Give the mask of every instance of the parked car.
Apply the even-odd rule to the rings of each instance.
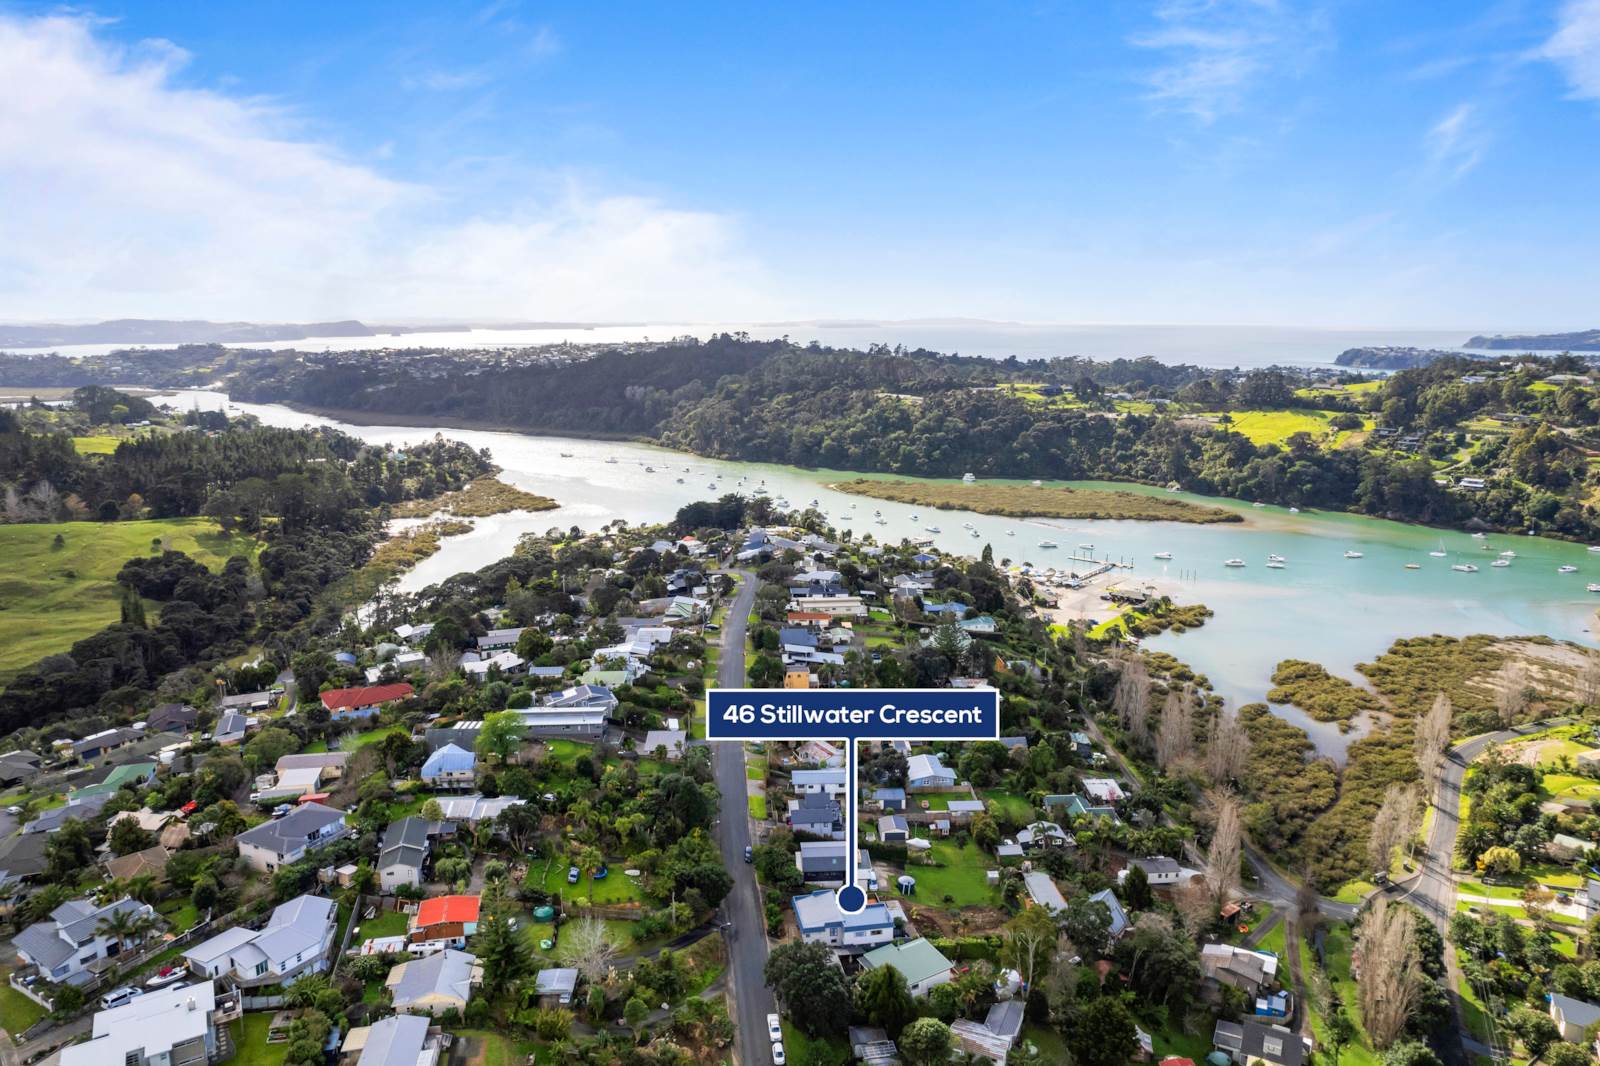
[[[753,847],[747,844],[744,848],[744,861],[747,863],[753,863]]]
[[[574,865],[569,867],[567,875],[567,882],[574,885],[578,883],[580,878],[580,871],[578,867]]]
[[[125,986],[114,990],[101,997],[100,1003],[102,1008],[107,1010],[124,1005],[142,994],[142,990],[132,986]]]
[[[769,1038],[772,1042],[780,1042],[783,1034],[779,1015],[775,1013],[771,1013],[766,1016]]]
[[[784,1048],[781,1042],[775,1042],[772,1046],[772,1055],[774,1066],[783,1066],[786,1062],[786,1057]]]

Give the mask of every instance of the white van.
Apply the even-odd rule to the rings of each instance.
[[[100,1003],[102,1008],[107,1010],[124,1005],[142,994],[142,990],[135,987],[126,986],[114,990],[101,997]]]

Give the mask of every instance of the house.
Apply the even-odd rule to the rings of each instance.
[[[685,730],[648,730],[643,743],[638,750],[647,757],[654,757],[659,749],[664,749],[667,759],[674,760],[682,757],[687,738]]]
[[[1087,733],[1076,731],[1070,734],[1070,740],[1074,755],[1083,760],[1087,761],[1092,758],[1094,751],[1092,742]]]
[[[1202,946],[1200,957],[1202,975],[1206,980],[1238,989],[1252,998],[1276,984],[1278,960],[1276,956],[1224,943],[1213,943]]]
[[[465,1011],[474,987],[482,982],[482,964],[472,955],[462,951],[447,949],[399,964],[390,971],[385,983],[390,992],[395,1010],[402,1013],[435,1015],[452,1009],[459,1013]]]
[[[225,1020],[217,1005],[214,984],[208,981],[186,986],[176,986],[144,994],[118,1007],[94,1013],[90,1040],[63,1048],[58,1058],[62,1066],[202,1066],[220,1056],[217,1026]]]
[[[1041,870],[1033,870],[1024,874],[1024,886],[1032,903],[1043,908],[1052,915],[1060,913],[1066,909],[1066,900],[1049,874]]]
[[[879,841],[883,843],[905,843],[909,835],[907,822],[904,817],[897,815],[886,815],[879,818],[876,824]]]
[[[109,877],[115,880],[124,880],[134,877],[148,875],[158,879],[163,878],[169,857],[169,851],[159,843],[148,848],[121,856],[111,856],[104,859],[102,863]]]
[[[1257,1063],[1265,1063],[1271,1066],[1302,1066],[1309,1056],[1304,1039],[1284,1027],[1248,1022],[1237,1023],[1218,1021],[1214,1029],[1213,1046],[1239,1066],[1253,1066]]]
[[[1102,903],[1110,913],[1110,934],[1113,939],[1120,937],[1128,928],[1130,923],[1119,901],[1111,889],[1105,889],[1090,896],[1090,901]]]
[[[475,935],[480,917],[481,907],[480,897],[473,895],[446,895],[426,899],[421,902],[412,922],[412,932],[427,931],[443,925],[460,925],[462,937]]]
[[[453,823],[437,822],[413,815],[391,823],[386,830],[381,843],[377,867],[381,889],[387,893],[402,885],[417,886],[422,883],[433,840],[454,833]]]
[[[935,987],[949,982],[952,978],[951,963],[924,937],[899,944],[888,944],[866,953],[862,958],[862,965],[869,970],[891,965],[904,976],[912,996],[924,996]]]
[[[542,1008],[569,1006],[574,996],[579,972],[575,968],[563,967],[552,967],[539,971],[536,977],[536,990]]]
[[[880,806],[882,810],[901,812],[906,810],[907,800],[906,791],[901,788],[878,788],[873,791],[872,797]]]
[[[1044,797],[1044,805],[1047,810],[1061,809],[1068,818],[1074,820],[1084,818],[1109,819],[1115,825],[1119,820],[1113,807],[1094,804],[1080,795],[1074,794],[1052,794]]]
[[[189,970],[201,978],[222,978],[243,988],[289,982],[305,974],[324,972],[328,967],[329,953],[337,934],[337,905],[331,899],[304,894],[275,908],[260,931],[241,926],[232,927],[184,951],[182,957]]]
[[[608,714],[617,708],[619,700],[609,689],[598,685],[584,685],[580,684],[548,695],[543,702],[543,706],[562,709],[581,708],[601,708]]]
[[[334,720],[373,717],[386,704],[411,697],[414,691],[413,686],[404,681],[391,684],[349,688],[331,689],[321,693],[321,702]]]
[[[588,707],[566,708],[543,706],[515,709],[524,724],[524,736],[531,738],[577,737],[582,738],[596,738],[604,733],[610,708],[602,703]]]
[[[1575,895],[1575,903],[1579,906],[1582,916],[1585,920],[1600,912],[1600,881],[1593,878],[1587,878],[1583,886]]]
[[[157,771],[157,764],[153,762],[136,762],[110,767],[100,776],[98,772],[99,780],[75,789],[67,794],[68,803],[79,802],[92,797],[103,796],[108,798],[124,787],[141,787],[153,780]]]
[[[148,732],[163,732],[186,733],[191,731],[196,727],[198,715],[195,709],[184,704],[174,703],[163,703],[156,706],[145,719],[145,727]]]
[[[1119,802],[1124,798],[1124,794],[1115,780],[1107,778],[1084,778],[1082,782],[1083,789],[1088,796],[1100,804],[1109,806]]]
[[[1600,1022],[1600,1006],[1589,1002],[1557,993],[1550,993],[1549,998],[1549,1014],[1560,1031],[1562,1039],[1579,1043],[1585,1042],[1586,1034],[1590,1027]]]
[[[481,653],[485,652],[492,653],[515,648],[524,630],[523,627],[512,628],[492,629],[476,640],[477,649]]]
[[[53,909],[48,919],[25,927],[13,938],[13,945],[22,964],[36,966],[43,977],[55,983],[84,984],[92,975],[94,963],[120,955],[127,946],[103,931],[105,923],[118,920],[117,914],[156,921],[156,913],[149,905],[125,897],[102,907],[89,898],[71,900]]]
[[[793,830],[840,841],[844,838],[844,824],[842,811],[839,803],[831,797],[820,793],[812,793],[803,796],[789,809],[787,821]]]
[[[791,784],[793,791],[802,796],[816,794],[825,794],[841,800],[846,796],[847,790],[846,771],[842,768],[825,768],[813,770],[794,770],[791,775]]]
[[[1181,865],[1170,857],[1156,856],[1148,858],[1135,858],[1130,860],[1129,868],[1136,867],[1142,869],[1150,886],[1173,886],[1178,884],[1181,874]],[[1125,880],[1129,870],[1125,869],[1119,876],[1119,883]]]
[[[818,884],[843,884],[846,879],[846,846],[844,842],[828,841],[806,841],[801,843],[794,862],[806,882]],[[875,884],[876,877],[864,850],[857,850],[857,880]]]
[[[1596,846],[1592,841],[1563,833],[1555,833],[1546,848],[1547,852],[1554,858],[1564,861],[1573,859]]]
[[[228,746],[240,744],[245,738],[252,724],[252,719],[242,712],[229,709],[221,712],[211,738],[217,745]]]
[[[91,762],[102,755],[144,738],[141,731],[126,727],[103,730],[73,742],[72,749],[75,756],[83,762]]]
[[[895,923],[887,906],[880,902],[870,902],[857,914],[847,914],[839,908],[836,891],[829,889],[820,889],[811,893],[794,897],[791,902],[802,939],[810,943],[822,943],[841,952],[856,953],[891,942],[894,936]]]
[[[785,689],[807,690],[818,686],[818,680],[808,667],[803,665],[792,665],[785,668],[783,685]]]
[[[347,1066],[437,1066],[440,1059],[442,1034],[433,1030],[427,1017],[411,1014],[402,1014],[383,1018],[370,1026],[351,1028],[341,1045],[341,1063]]]
[[[340,778],[343,774],[344,768],[350,756],[348,752],[325,752],[321,753],[293,754],[280,757],[275,764],[275,771],[280,775],[292,770],[315,768],[322,771],[320,779],[324,781]]]
[[[861,596],[843,595],[813,596],[809,595],[795,602],[793,606],[798,610],[803,605],[804,610],[811,613],[827,614],[834,617],[866,617],[869,611]]]
[[[0,756],[0,785],[7,787],[31,780],[39,771],[41,760],[34,752],[25,750],[7,752]]]
[[[907,791],[952,789],[955,785],[956,777],[955,772],[944,767],[937,755],[914,755],[908,760],[907,783]]]
[[[1052,848],[1065,848],[1073,845],[1075,841],[1058,823],[1041,820],[1032,823],[1017,833],[1015,842],[1025,851],[1032,852]]]
[[[949,800],[947,804],[947,812],[954,823],[962,825],[975,816],[985,812],[985,803],[980,800],[971,799],[967,800]]]
[[[219,710],[245,712],[267,710],[277,702],[278,696],[273,692],[267,690],[222,697],[219,704]]]
[[[279,799],[288,799],[320,794],[323,786],[324,769],[320,766],[293,767],[258,777],[251,798],[258,803]]]
[[[49,870],[46,849],[49,838],[47,833],[24,833],[14,835],[0,846],[0,886],[8,886],[13,880],[38,878]]]
[[[67,803],[62,806],[43,811],[35,818],[22,826],[22,832],[27,835],[44,834],[56,831],[68,820],[88,821],[98,815],[112,797],[112,791],[100,791],[84,796],[69,792]]]
[[[1005,1066],[1011,1049],[1019,1039],[1024,1023],[1024,1002],[1018,998],[994,1003],[981,1023],[967,1019],[957,1019],[950,1026],[956,1050],[989,1062],[994,1066]]]
[[[509,650],[486,657],[462,662],[461,667],[464,673],[479,680],[483,680],[489,677],[492,671],[497,671],[501,674],[514,674],[522,670],[526,663],[524,659]]]
[[[491,798],[476,794],[465,796],[438,798],[446,820],[471,825],[493,820],[510,807],[521,805],[526,802],[523,798],[502,796]]]
[[[475,754],[452,743],[435,750],[424,763],[419,772],[420,779],[434,788],[470,790],[474,786],[476,758]]]
[[[282,817],[271,820],[237,835],[235,839],[241,858],[258,871],[269,873],[300,860],[310,853],[348,835],[349,829],[344,820],[344,812],[313,802],[306,802]]]

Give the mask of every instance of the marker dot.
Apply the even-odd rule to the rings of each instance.
[[[866,902],[866,893],[859,887],[855,885],[847,885],[839,890],[837,894],[837,901],[840,908],[843,912],[851,914],[859,913],[864,909]]]

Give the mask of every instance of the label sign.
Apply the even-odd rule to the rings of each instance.
[[[999,739],[999,692],[992,689],[959,690],[951,689],[714,689],[707,692],[707,739],[715,741],[897,740],[918,741]]]

